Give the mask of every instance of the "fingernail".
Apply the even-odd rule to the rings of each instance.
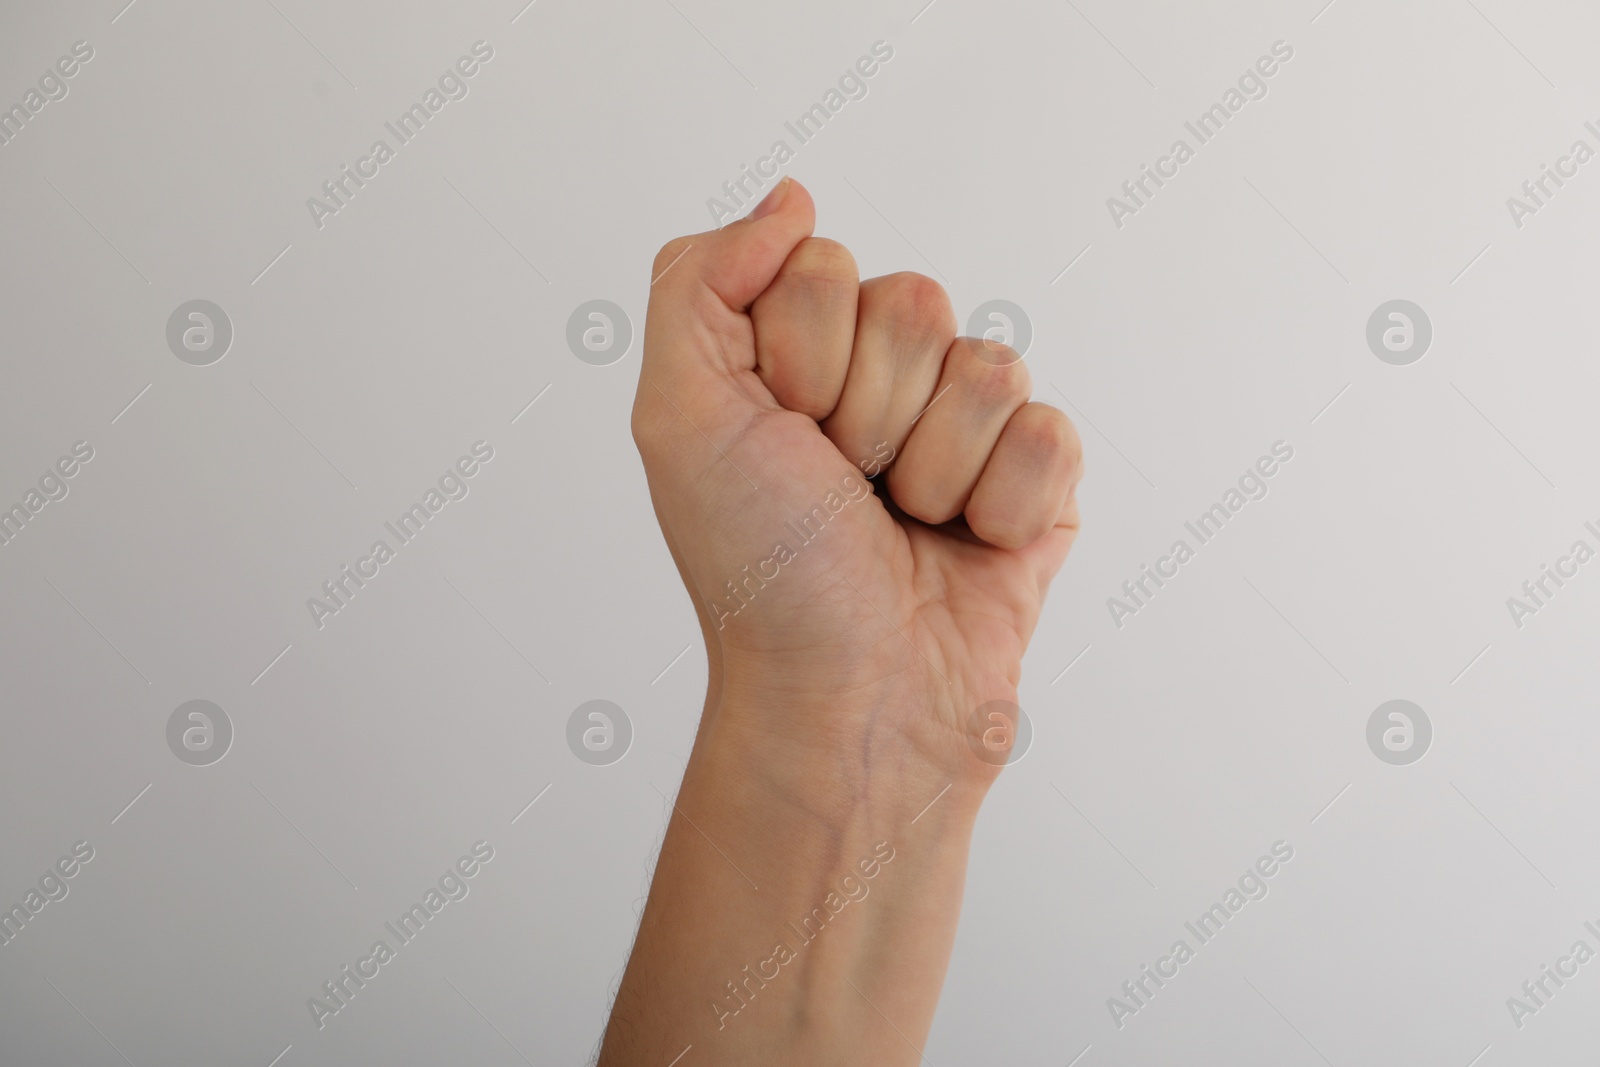
[[[785,176],[752,211],[748,217],[752,220],[758,220],[767,216],[778,210],[786,196],[791,184],[791,177]]]

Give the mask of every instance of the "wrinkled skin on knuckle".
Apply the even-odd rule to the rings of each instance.
[[[790,257],[785,267],[785,273],[806,275],[827,281],[845,281],[853,285],[859,283],[859,274],[855,258],[843,244],[828,238],[811,237],[805,240]]]
[[[951,378],[987,404],[997,407],[1007,406],[1016,410],[1032,397],[1031,373],[1011,349],[971,338],[959,338],[952,354]]]
[[[914,272],[900,272],[877,279],[880,307],[896,328],[911,333],[932,334],[955,331],[955,318],[950,300],[942,285],[930,277]]]

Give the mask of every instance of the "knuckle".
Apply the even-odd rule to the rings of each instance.
[[[802,267],[784,274],[782,291],[810,313],[821,315],[831,315],[835,312],[853,310],[857,296],[857,286],[853,277]],[[762,299],[775,290],[769,289]]]
[[[1032,381],[1030,371],[1011,349],[973,338],[962,338],[960,350],[953,361],[953,374],[965,389],[970,389],[983,403],[996,406],[1005,405],[1020,407],[1032,397]]]
[[[843,281],[853,285],[859,281],[858,268],[854,257],[844,245],[832,239],[814,237],[803,240],[787,260],[786,269],[811,277],[833,281]]]
[[[1071,420],[1063,414],[1060,418],[1062,435],[1061,454],[1069,463],[1079,476],[1081,476],[1084,463],[1084,454],[1081,438]]]
[[[948,311],[950,307],[948,296],[942,285],[928,276],[914,272],[901,272],[887,277],[891,293],[898,298],[898,302],[913,311]]]
[[[1054,457],[1077,452],[1077,435],[1068,418],[1059,410],[1041,403],[1029,403],[1019,410],[1012,428],[1017,436],[1019,447],[1032,454]]]
[[[827,239],[809,238],[801,243],[785,262],[776,281],[755,301],[759,308],[782,306],[790,313],[825,317],[828,321],[841,320],[851,323],[857,303],[859,283],[857,268],[853,257],[843,245]],[[793,331],[783,329],[770,331],[771,335],[762,339],[769,344],[785,344]],[[756,329],[761,330],[763,324],[758,320]]]
[[[920,330],[929,330],[934,323],[943,326],[948,324],[952,333],[954,329],[954,316],[950,300],[942,285],[930,277],[914,272],[901,272],[878,279],[885,312],[893,319]]]

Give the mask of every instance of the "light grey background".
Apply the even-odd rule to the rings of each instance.
[[[1083,536],[1056,587],[1025,664],[1034,751],[1003,775],[980,819],[956,952],[926,1056],[934,1064],[1558,1064],[1593,1056],[1600,1027],[1600,962],[1591,963],[1519,1030],[1505,1002],[1600,920],[1600,729],[1595,716],[1600,563],[1589,565],[1519,630],[1505,602],[1600,518],[1594,322],[1600,160],[1516,228],[1505,202],[1600,120],[1593,52],[1600,15],[1579,0],[1233,3],[825,2],[764,8],[722,0],[358,3],[77,0],[6,6],[0,21],[0,103],[9,105],[79,39],[96,55],[0,154],[0,503],[9,508],[79,439],[96,456],[0,555],[0,903],[8,907],[81,838],[96,856],[0,955],[0,1061],[19,1064],[579,1063],[597,1043],[704,691],[705,665],[691,610],[658,534],[627,428],[639,353],[592,367],[566,350],[566,319],[581,302],[612,299],[642,328],[651,255],[669,236],[708,228],[706,202],[881,39],[895,56],[789,165],[819,202],[819,231],[849,244],[867,275],[912,268],[945,280],[959,316],[996,297],[1028,309],[1038,398],[1068,405],[1088,448]],[[1297,850],[1272,887],[1119,1031],[1106,1003],[1278,839]],[[469,489],[319,631],[304,603],[480,439],[495,450]],[[1105,603],[1280,438],[1296,453],[1256,501],[1121,630]],[[305,1003],[480,838],[496,858],[320,1032]],[[1114,227],[1105,202],[1280,39],[1295,57],[1138,215]],[[305,204],[480,39],[495,58],[320,231]],[[1401,297],[1427,309],[1435,341],[1420,363],[1390,367],[1365,347],[1368,314]],[[191,367],[166,348],[168,314],[197,297],[224,307],[236,334],[225,359]],[[567,716],[592,698],[625,708],[635,740],[620,763],[590,767],[566,748]],[[167,717],[189,699],[215,701],[235,726],[227,758],[196,768],[166,748]],[[1431,716],[1433,750],[1410,767],[1382,763],[1364,740],[1372,709],[1401,697]]]

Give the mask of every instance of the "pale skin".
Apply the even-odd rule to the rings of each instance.
[[[709,659],[709,685],[699,729],[670,818],[630,961],[619,986],[598,1063],[606,1067],[696,1067],[703,1064],[916,1065],[934,1015],[957,924],[972,826],[1010,735],[974,713],[994,701],[1015,701],[1023,656],[1052,580],[1077,536],[1081,446],[1069,419],[1034,401],[1026,365],[997,343],[958,338],[950,300],[933,280],[909,272],[862,281],[842,244],[814,237],[815,205],[801,184],[786,179],[743,221],[667,243],[655,260],[633,427],[661,529],[698,614]]]

